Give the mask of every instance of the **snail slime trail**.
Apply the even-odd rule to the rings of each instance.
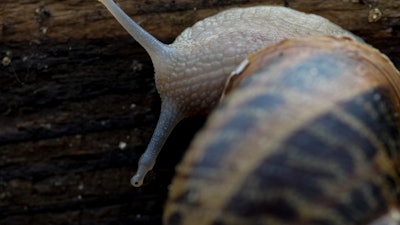
[[[207,114],[218,102],[229,74],[234,70],[247,55],[254,52],[263,47],[288,38],[302,37],[318,35],[329,35],[346,36],[359,40],[356,36],[325,19],[317,15],[307,14],[280,6],[260,6],[244,8],[235,8],[227,10],[197,22],[193,26],[186,29],[169,45],[163,44],[143,29],[119,8],[113,0],[99,0],[119,22],[137,42],[143,46],[151,57],[155,72],[155,83],[162,102],[160,116],[152,137],[147,148],[139,160],[137,172],[131,179],[132,185],[137,187],[142,185],[146,173],[153,168],[157,157],[167,138],[176,124],[184,118],[196,115]]]

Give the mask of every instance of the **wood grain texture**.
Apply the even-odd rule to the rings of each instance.
[[[138,157],[145,149],[158,117],[159,99],[154,87],[152,65],[147,54],[121,27],[99,2],[82,0],[25,0],[21,1],[1,0],[0,8],[0,224],[160,224],[162,210],[173,169],[195,130],[201,125],[201,120],[191,120],[178,127],[162,152],[156,168],[147,185],[140,189],[130,187],[129,179],[135,169]],[[395,64],[399,65],[400,45],[399,33],[400,23],[400,2],[393,0],[366,1],[362,2],[326,0],[307,1],[299,0],[287,0],[289,7],[321,15],[362,37],[367,41],[389,55]],[[119,5],[147,30],[164,42],[170,42],[184,29],[198,20],[229,7],[266,4],[285,5],[285,0],[269,0],[263,1],[241,0],[208,1],[168,0],[158,1],[120,0]],[[383,16],[376,22],[368,22],[369,13],[373,7],[379,8]],[[128,144],[124,150],[119,149],[124,143]]]
[[[0,11],[2,18],[1,41],[30,40],[48,38],[63,41],[71,39],[92,39],[109,37],[124,36],[129,36],[98,1],[71,0],[57,1],[52,0],[44,1],[21,1],[4,0],[0,6]],[[260,5],[285,5],[285,0],[259,0],[193,1],[182,0],[176,1],[154,1],[122,0],[118,2],[121,7],[147,30],[161,40],[172,40],[184,29],[199,20],[224,9],[232,7]],[[349,0],[335,1],[331,0],[327,1],[317,0],[318,1],[287,0],[289,7],[295,9],[306,12],[318,14],[347,29],[356,33],[365,38],[378,41],[390,37],[395,38],[398,33],[400,16],[399,12],[400,4],[397,0],[385,0],[353,1]],[[377,22],[369,22],[368,17],[375,7],[383,14]]]

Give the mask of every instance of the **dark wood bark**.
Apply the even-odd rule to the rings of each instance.
[[[138,158],[147,145],[158,117],[160,100],[154,86],[151,61],[146,53],[116,22],[98,1],[76,0],[19,1],[11,0],[2,0],[0,4],[1,25],[0,36],[0,146],[0,224],[160,224],[162,208],[167,194],[167,188],[173,174],[174,167],[182,155],[193,134],[201,125],[204,119],[194,119],[183,122],[173,133],[161,154],[156,167],[147,180],[147,186],[137,189],[130,186],[129,179],[135,169]],[[151,33],[164,42],[170,42],[186,27],[198,20],[229,7],[268,4],[287,5],[292,8],[321,15],[357,34],[385,53],[399,66],[400,40],[400,5],[397,0],[374,1],[298,0],[254,1],[244,0],[208,1],[167,0],[159,1],[119,0],[121,6]],[[383,14],[371,22],[371,12],[375,12],[375,7]]]

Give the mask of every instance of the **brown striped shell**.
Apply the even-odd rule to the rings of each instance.
[[[379,218],[396,209],[399,203],[399,144],[400,75],[388,59],[375,49],[347,38],[316,37],[303,39],[287,40],[263,49],[249,57],[239,76],[233,76],[226,89],[231,91],[211,115],[202,131],[198,134],[177,170],[177,174],[172,183],[164,215],[164,224],[228,225],[306,225],[329,225],[378,224],[390,217]]]

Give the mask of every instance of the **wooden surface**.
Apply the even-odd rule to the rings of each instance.
[[[1,27],[0,34],[0,224],[160,224],[162,207],[166,197],[169,183],[175,166],[194,133],[202,124],[203,119],[192,119],[180,124],[171,136],[145,186],[137,189],[130,186],[129,179],[135,170],[138,158],[148,143],[159,114],[159,97],[154,87],[151,61],[144,50],[123,30],[99,2],[92,0],[46,0],[42,1],[26,0],[22,1],[2,0],[0,4]],[[287,0],[286,4],[292,8],[321,15],[357,34],[389,56],[399,68],[400,42],[400,0],[359,1],[313,0]],[[229,7],[267,4],[284,5],[285,1],[255,1],[247,0],[201,1],[173,0],[154,1],[122,0],[118,2],[123,9],[151,33],[164,42],[170,42],[186,27],[190,26],[196,21]],[[383,16],[373,17],[374,7],[380,10]]]

